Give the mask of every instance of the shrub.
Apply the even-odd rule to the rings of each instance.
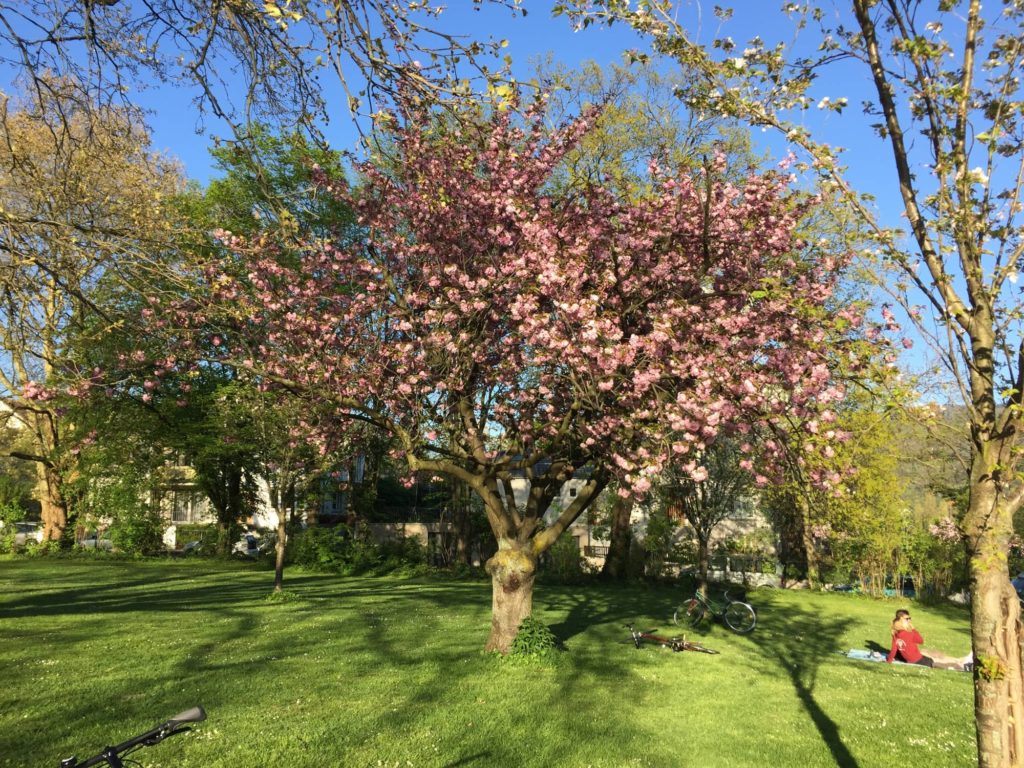
[[[113,547],[123,552],[131,554],[149,554],[157,551],[163,547],[162,537],[164,524],[159,513],[141,505],[127,508],[116,513],[109,534]]]
[[[677,530],[680,524],[669,515],[666,509],[659,509],[652,512],[649,517],[643,543],[646,552],[645,569],[645,575],[650,578],[658,579],[663,578],[669,574],[670,570],[669,563],[680,563],[682,553],[677,550]]]
[[[546,625],[530,615],[524,618],[511,645],[509,656],[522,659],[534,659],[539,660],[551,657],[559,646],[559,641]]]
[[[314,569],[346,575],[381,574],[392,573],[406,575],[421,573],[426,570],[426,550],[416,537],[407,537],[389,540],[378,544],[372,540],[353,537],[346,526],[338,526],[329,528],[316,526],[302,532],[289,539],[289,562]]]
[[[558,538],[548,551],[544,560],[541,575],[545,581],[560,584],[577,584],[583,581],[589,574],[587,565],[580,551],[577,539],[569,534],[564,534]]]
[[[16,532],[16,528],[15,523],[22,520],[25,514],[23,509],[17,503],[7,503],[0,505],[0,522],[4,523],[0,529],[0,552],[10,552],[14,550],[14,544]]]
[[[218,538],[218,531],[216,525],[206,524],[175,524],[175,546],[180,549],[186,544],[193,541],[201,541],[200,554],[213,554],[216,550],[216,546]]]

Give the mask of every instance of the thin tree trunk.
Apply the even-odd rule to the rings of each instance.
[[[611,512],[611,516],[608,552],[601,572],[603,576],[617,580],[624,580],[628,572],[630,550],[632,537],[630,523],[632,503],[627,499],[616,496]]]
[[[813,534],[813,528],[810,511],[810,505],[804,493],[798,491],[795,495],[795,500],[801,521],[801,533],[806,559],[806,576],[809,588],[817,588],[820,578],[819,560]]]
[[[984,466],[988,453],[983,449],[974,462],[969,510],[964,522],[970,552],[971,610],[971,634],[976,661],[975,676],[975,711],[979,765],[983,768],[1013,768],[1024,765],[1024,681],[1022,677],[1022,642],[1020,604],[1010,582],[1006,559],[1011,511],[1002,507],[995,484],[991,480],[993,468]]]
[[[455,541],[455,548],[454,561],[465,564],[471,564],[471,549],[469,540],[470,500],[471,489],[465,482],[455,479],[453,505],[453,529]]]
[[[696,537],[697,541],[697,589],[707,595],[709,564],[709,535],[702,535],[698,532]]]
[[[275,572],[273,592],[278,593],[283,590],[283,577],[285,561],[287,523],[282,501],[282,494],[280,484],[275,490],[275,495],[277,518],[277,537],[275,547]]]
[[[486,563],[486,569],[492,578],[492,628],[485,649],[489,651],[497,651],[503,654],[508,653],[522,620],[532,613],[533,590],[536,572],[536,559],[510,542],[499,542],[499,551]]]

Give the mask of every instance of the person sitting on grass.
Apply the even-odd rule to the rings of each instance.
[[[900,608],[896,613],[891,625],[892,643],[890,651],[886,659],[887,662],[900,661],[906,663],[962,671],[970,670],[973,657],[972,652],[961,658],[953,658],[939,651],[919,647],[924,641],[920,634],[912,625],[909,611]]]

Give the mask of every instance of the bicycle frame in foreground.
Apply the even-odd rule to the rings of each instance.
[[[60,764],[60,768],[88,768],[106,763],[111,768],[123,768],[123,758],[128,754],[145,746],[152,746],[173,735],[190,730],[188,724],[206,720],[206,714],[202,707],[197,706],[181,713],[144,733],[115,746],[107,746],[102,752],[80,763],[76,757],[65,758]]]

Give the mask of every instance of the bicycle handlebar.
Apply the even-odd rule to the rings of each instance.
[[[187,729],[182,727],[190,723],[200,722],[206,720],[206,713],[200,705],[180,713],[163,723],[142,734],[113,747],[107,747],[99,754],[79,764],[76,758],[72,757],[61,762],[61,768],[88,768],[106,763],[110,765],[121,765],[118,755],[140,745],[153,746],[168,737]]]

